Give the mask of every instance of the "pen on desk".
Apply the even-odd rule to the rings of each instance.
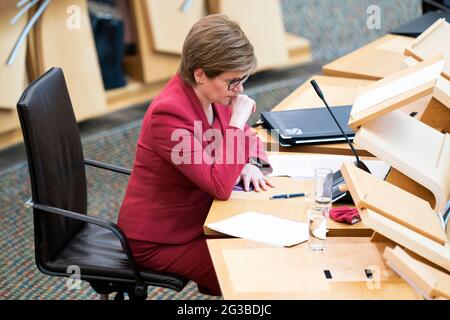
[[[286,199],[290,198],[297,197],[309,196],[311,194],[309,193],[295,193],[291,194],[280,194],[271,196],[270,199]]]

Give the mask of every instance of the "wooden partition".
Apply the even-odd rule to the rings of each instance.
[[[41,75],[51,67],[57,66],[63,69],[77,120],[81,121],[101,116],[116,110],[138,104],[149,102],[177,71],[179,65],[182,42],[192,24],[205,14],[216,12],[227,13],[233,19],[238,21],[247,32],[256,49],[259,62],[258,71],[269,68],[290,66],[308,62],[312,60],[309,40],[293,35],[289,35],[284,31],[279,0],[240,1],[194,1],[186,13],[181,11],[182,1],[128,0],[129,17],[135,27],[136,54],[124,57],[123,65],[125,73],[129,76],[127,85],[121,88],[105,91],[102,80],[96,49],[89,18],[87,0],[57,0],[50,3],[31,31],[13,66],[1,64],[0,81],[0,148],[5,147],[20,141],[20,131],[15,109],[16,102],[29,82]],[[34,6],[20,21],[11,27],[8,22],[18,11],[15,0],[4,0],[0,5],[1,58],[5,61],[20,33],[30,17],[36,12],[38,5]]]
[[[21,94],[28,84],[28,79],[26,71],[26,59],[27,45],[26,41],[22,44],[14,61],[10,64],[6,63],[20,35],[28,20],[28,15],[26,14],[13,25],[10,24],[11,19],[19,12],[15,6],[17,1],[13,0],[5,0],[0,2],[0,10],[1,14],[0,25],[0,149],[3,143],[7,145],[8,140],[11,136],[12,141],[17,141],[17,131],[19,127],[19,123],[16,108],[16,104]]]

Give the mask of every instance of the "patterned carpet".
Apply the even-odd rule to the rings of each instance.
[[[300,1],[282,0],[286,29],[311,39],[315,59],[321,61],[332,59],[366,43],[402,23],[413,18],[419,14],[419,1],[323,0],[317,6],[317,1],[309,0]],[[0,224],[2,228],[0,235],[0,299],[97,299],[97,295],[87,283],[83,283],[80,290],[68,290],[65,284],[67,279],[46,276],[39,272],[35,266],[34,255],[32,212],[23,205],[30,196],[30,190],[27,163],[21,163],[0,173]],[[83,140],[85,157],[115,164],[131,167],[134,156],[135,146],[141,124],[139,120],[90,137]],[[89,214],[116,221],[118,211],[127,183],[127,177],[87,167],[87,177],[89,200]],[[307,79],[311,74],[303,74],[299,76],[282,79],[253,88],[245,92],[256,100],[259,110],[269,110]],[[149,299],[221,299],[200,294],[192,281],[181,293],[159,288],[149,288]],[[382,30],[366,32],[364,11],[372,3],[379,4],[382,9]],[[257,115],[251,120],[257,120]],[[322,17],[318,22],[317,17]]]
[[[293,0],[281,0],[284,24],[287,31],[310,39],[314,58],[323,63],[333,60],[377,38],[395,28],[419,16],[422,12],[419,0]],[[367,21],[374,12],[369,10],[369,6],[378,6],[380,14],[380,29],[367,29]]]
[[[97,295],[87,283],[83,283],[80,290],[69,291],[66,287],[66,279],[46,276],[38,271],[34,261],[33,225],[32,211],[25,208],[23,204],[27,201],[31,194],[27,164],[22,163],[0,173],[0,201],[1,205],[0,224],[2,228],[0,235],[1,250],[0,255],[0,299],[96,299]],[[135,146],[139,133],[141,124],[139,120],[93,136],[83,140],[83,145],[85,157],[109,163],[131,167],[134,158]],[[116,221],[118,212],[125,190],[128,179],[122,175],[87,167],[88,203],[88,211],[90,215]],[[269,109],[302,83],[307,76],[299,78],[281,81],[270,86],[259,87],[247,93],[256,99],[257,104]],[[195,283],[190,282],[184,290],[180,293],[160,288],[149,288],[149,299],[219,299],[198,293]]]

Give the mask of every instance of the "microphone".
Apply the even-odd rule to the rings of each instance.
[[[360,159],[353,145],[337,120],[327,102],[326,101],[324,96],[320,88],[315,80],[311,80],[310,82],[318,96],[324,103],[328,111],[337,125],[339,129],[345,138],[347,142],[350,147],[352,152],[356,159],[355,163],[356,167],[357,167],[369,173],[371,172],[364,163]],[[351,201],[351,197],[346,192],[339,189],[339,185],[345,183],[344,179],[341,174],[340,170],[333,174],[332,200],[333,203],[338,200],[345,201]]]

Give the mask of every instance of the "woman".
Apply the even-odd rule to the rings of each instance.
[[[153,101],[144,119],[137,146],[136,157],[125,197],[119,214],[118,223],[129,239],[137,263],[143,267],[181,275],[196,282],[200,292],[220,296],[220,289],[208,250],[202,228],[213,199],[228,199],[235,184],[240,181],[248,192],[251,186],[257,191],[266,190],[271,184],[265,178],[261,169],[270,169],[262,144],[246,124],[250,115],[255,109],[255,101],[242,94],[243,84],[256,67],[253,47],[238,25],[223,15],[210,15],[199,20],[191,29],[184,43],[179,71]]]

